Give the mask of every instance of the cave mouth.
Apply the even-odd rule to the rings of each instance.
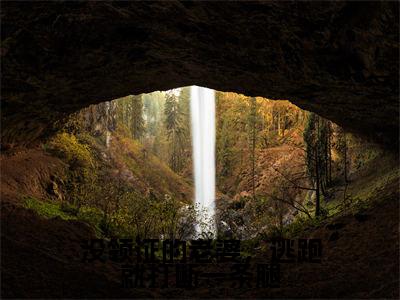
[[[196,1],[30,2],[2,1],[1,6],[1,206],[2,296],[12,298],[167,298],[171,297],[194,298],[226,297],[257,298],[399,298],[398,240],[399,208],[399,1],[354,2],[274,1]],[[182,103],[181,119],[189,119],[188,101],[170,101],[165,110],[166,92],[147,93],[192,85],[216,89],[216,213],[217,231],[224,240],[240,239],[243,253],[254,257],[252,266],[270,262],[270,241],[280,237],[291,239],[321,239],[323,246],[323,263],[282,264],[280,288],[258,288],[259,278],[265,287],[271,265],[257,266],[257,289],[220,281],[215,287],[194,289],[167,288],[153,289],[120,289],[115,285],[121,276],[119,266],[113,262],[88,264],[78,261],[77,254],[83,254],[78,241],[101,237],[110,242],[115,237],[140,237],[183,238],[193,236],[197,215],[193,202],[192,149],[189,122],[175,122],[174,109]],[[259,97],[290,100],[296,107],[287,102],[271,101]],[[182,88],[179,99],[189,92]],[[115,102],[110,100],[133,94]]]
[[[130,3],[125,5],[101,3],[86,3],[78,6],[45,3],[35,4],[5,2],[3,6],[2,91],[2,146],[31,146],[51,133],[53,125],[67,114],[89,105],[118,98],[122,96],[195,84],[225,91],[233,91],[252,96],[261,96],[273,99],[289,99],[298,106],[335,122],[347,130],[378,142],[397,151],[399,127],[398,86],[398,4],[374,2],[363,5],[333,2],[328,5],[300,3],[194,3],[189,4],[175,2],[164,5],[152,3]]]
[[[193,205],[193,190],[192,147],[190,138],[173,138],[184,132],[190,132],[190,86],[168,91],[129,96],[87,107],[71,115],[57,132],[38,148],[6,157],[2,154],[2,192],[3,218],[8,226],[2,226],[7,240],[3,245],[6,259],[12,263],[8,270],[13,274],[33,262],[19,255],[11,241],[15,240],[24,245],[33,238],[35,248],[23,248],[32,252],[44,245],[42,253],[52,246],[55,254],[67,248],[59,257],[71,259],[71,251],[65,244],[66,236],[72,240],[85,239],[113,241],[117,238],[129,238],[190,241],[196,233],[195,226],[198,221],[198,212]],[[398,170],[379,146],[361,139],[328,120],[299,108],[288,101],[279,101],[227,92],[216,91],[216,209],[217,237],[225,241],[239,241],[241,254],[268,259],[270,253],[266,247],[268,242],[284,237],[289,241],[309,232],[312,240],[322,240],[327,261],[336,266],[348,265],[359,258],[359,252],[349,251],[350,259],[345,255],[336,256],[337,248],[360,250],[359,244],[367,245],[374,240],[381,246],[381,235],[364,234],[381,227],[382,233],[392,236],[384,256],[394,255],[391,247],[397,238],[398,210]],[[97,268],[99,276],[86,264],[66,260],[69,268],[79,274],[88,269],[84,277],[97,279],[87,289],[90,295],[97,290],[103,277],[104,267]],[[307,295],[315,293],[315,285],[308,291],[309,277],[319,279],[321,274],[331,275],[323,269],[324,264],[302,264],[302,271],[310,274],[300,288]],[[49,268],[50,277],[73,281],[76,276],[65,277],[64,267],[59,275],[54,271],[53,260]],[[292,284],[290,280],[275,294],[278,298],[284,293],[292,294]],[[71,244],[73,255],[82,250],[78,244]],[[375,257],[376,253],[365,246],[366,257]],[[252,290],[249,296],[264,295],[264,290]],[[8,195],[4,187],[14,187],[15,196]],[[81,296],[81,280],[77,280],[76,293]],[[209,297],[211,289],[204,291],[200,289],[195,291]],[[163,247],[159,247],[155,254],[161,260]],[[162,297],[170,295],[169,288],[160,291]],[[40,263],[46,269],[49,263],[47,256]],[[119,268],[109,282],[117,281]],[[177,113],[187,121],[176,122]],[[215,271],[212,264],[205,271]],[[326,285],[324,280],[321,296],[325,291]],[[217,263],[215,272],[222,271]],[[110,291],[106,287],[104,294],[109,295]],[[363,259],[357,269],[362,270]],[[29,287],[25,295],[32,295]],[[393,282],[399,277],[394,273]],[[232,290],[230,283],[225,289]],[[184,257],[178,253],[177,259]]]
[[[128,96],[90,106],[70,115],[61,129],[45,144],[47,151],[59,157],[70,166],[72,171],[64,181],[75,183],[67,185],[63,199],[72,206],[95,208],[107,215],[108,229],[119,226],[120,234],[129,232],[127,224],[137,224],[136,233],[140,235],[187,239],[202,231],[204,237],[231,237],[248,240],[264,233],[286,235],[292,223],[335,214],[341,192],[346,194],[352,173],[356,172],[356,167],[376,157],[378,150],[329,120],[310,112],[301,109],[287,100],[272,100],[260,97],[251,97],[231,92],[224,92],[192,86],[186,86],[169,90]],[[216,210],[210,213],[207,206],[202,206],[202,196],[209,187],[211,195],[209,204]],[[148,228],[139,224],[145,220],[155,220],[157,214],[162,223],[156,222]],[[215,101],[207,110],[203,107],[207,96],[203,92],[208,93]],[[194,138],[195,122],[203,124],[203,133]],[[211,151],[213,155],[203,156],[196,151],[200,148],[204,151]],[[130,215],[130,221],[112,222]],[[196,174],[196,168],[207,172],[200,176]],[[369,158],[360,153],[366,150],[371,151]],[[209,115],[199,113],[210,109],[214,111]],[[210,122],[215,124],[215,128],[209,127]],[[104,199],[98,199],[99,193]]]

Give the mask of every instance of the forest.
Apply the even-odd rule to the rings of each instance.
[[[394,157],[379,145],[347,131],[333,122],[314,113],[303,110],[286,100],[274,100],[228,92],[210,90],[215,111],[215,136],[206,130],[199,140],[201,148],[207,138],[215,144],[214,155],[215,175],[209,170],[203,170],[206,177],[215,176],[212,199],[212,215],[195,191],[203,186],[197,184],[195,163],[196,159],[193,118],[193,87],[188,86],[169,90],[128,96],[81,109],[55,124],[55,133],[33,150],[9,153],[2,157],[2,171],[8,176],[2,180],[2,196],[19,204],[5,204],[5,208],[24,216],[22,221],[14,220],[12,211],[5,217],[8,235],[23,231],[24,240],[14,246],[30,244],[39,249],[63,249],[60,255],[69,259],[68,267],[84,270],[74,277],[76,286],[62,293],[74,296],[80,282],[89,278],[87,295],[92,295],[94,288],[99,295],[109,295],[111,289],[120,296],[149,297],[170,297],[171,289],[120,289],[120,268],[111,262],[91,267],[81,261],[82,239],[102,240],[110,244],[117,239],[132,239],[136,248],[145,240],[176,241],[208,240],[213,245],[234,240],[240,241],[240,255],[257,263],[264,262],[271,254],[271,242],[277,239],[292,241],[307,237],[322,239],[325,258],[322,264],[297,264],[282,268],[283,295],[291,295],[290,284],[297,281],[297,271],[306,274],[301,284],[313,277],[322,286],[321,274],[344,263],[345,258],[338,249],[363,245],[362,253],[368,252],[370,239],[363,231],[387,233],[396,212],[392,207],[399,176]],[[228,296],[239,292],[247,297],[265,296],[265,289],[231,289],[224,283],[219,288],[179,289],[179,295]],[[215,262],[201,268],[201,274],[228,271],[230,265]],[[24,271],[15,271],[13,265],[20,265],[19,259],[5,268],[16,276],[23,276]],[[161,261],[164,256],[164,247],[157,247],[155,257]],[[34,255],[41,266],[48,266],[47,258]],[[282,296],[281,289],[269,289],[267,295]],[[51,252],[58,266],[58,252]],[[99,289],[98,281],[107,283]],[[308,290],[302,290],[301,295],[308,295]],[[377,227],[376,222],[388,222]],[[53,295],[58,295],[58,291],[51,289]],[[177,270],[170,275],[177,277]],[[32,290],[26,286],[26,294]]]
[[[198,299],[202,298],[245,299],[399,299],[399,184],[400,180],[399,163],[399,1],[275,1],[1,1],[0,236],[0,299]]]
[[[95,228],[97,235],[103,237],[124,236],[146,238],[190,239],[193,235],[195,225],[204,226],[198,216],[204,212],[194,202],[194,189],[190,110],[190,86],[167,91],[125,97],[85,108],[69,117],[53,138],[42,146],[46,152],[59,158],[68,166],[67,171],[60,176],[53,176],[49,190],[51,198],[44,202],[29,196],[25,198],[25,205],[49,217],[55,214],[67,219],[83,220]],[[215,219],[218,238],[237,238],[258,244],[264,239],[274,237],[293,237],[306,228],[316,226],[335,215],[366,205],[366,199],[358,198],[352,189],[351,178],[361,167],[379,156],[379,147],[365,143],[336,124],[313,113],[304,111],[285,100],[275,100],[217,91],[215,95],[216,107],[216,142],[215,156],[216,172]]]

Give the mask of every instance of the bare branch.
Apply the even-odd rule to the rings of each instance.
[[[293,184],[294,187],[300,189],[306,190],[310,190],[314,191],[317,189],[313,188],[303,187],[298,185],[297,183],[290,179],[281,172],[275,168],[273,167],[272,167],[275,171],[281,175],[284,179]]]

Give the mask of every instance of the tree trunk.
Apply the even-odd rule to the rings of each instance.
[[[280,116],[280,111],[278,110],[277,122],[278,128],[278,136],[281,136],[280,130],[281,131]]]
[[[256,106],[255,98],[253,98],[252,104],[253,106],[252,111],[253,109],[253,113],[252,120],[253,118],[252,131],[252,186],[253,200],[255,200],[255,156],[256,136],[256,109],[255,104]]]
[[[320,168],[319,149],[318,150],[319,144],[320,133],[319,130],[320,130],[319,125],[319,119],[318,115],[316,119],[317,123],[317,137],[315,145],[315,163],[316,191],[316,206],[315,215],[317,218],[320,214]]]
[[[347,166],[347,142],[346,133],[344,133],[344,176],[345,184],[349,183],[348,182],[348,176],[347,171],[348,173]]]
[[[330,185],[332,182],[332,159],[331,154],[332,156],[331,149],[331,128],[329,123],[328,126],[328,157],[329,163],[328,180]]]
[[[324,165],[325,163],[325,177],[324,175],[325,188],[327,188],[329,184],[329,159],[328,148],[329,140],[328,142],[329,136],[329,130],[327,129],[326,137],[324,142],[325,142],[324,148],[325,152],[324,154],[325,158]],[[326,121],[326,125],[328,128],[328,125]]]
[[[316,188],[316,206],[315,215],[317,218],[320,214],[320,181],[319,170],[318,149],[316,149],[315,153],[315,162]]]

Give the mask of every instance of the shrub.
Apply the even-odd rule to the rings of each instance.
[[[73,216],[77,216],[79,212],[79,207],[78,207],[74,205],[69,203],[70,202],[63,201],[60,206],[61,211],[62,211],[68,214]]]
[[[93,207],[83,206],[79,209],[72,205],[65,202],[61,204],[59,203],[51,203],[42,201],[37,199],[33,197],[24,197],[24,207],[35,211],[39,215],[45,218],[50,218],[59,217],[64,220],[77,220],[85,222],[91,225],[95,230],[97,236],[104,236],[105,234],[101,227],[101,222],[103,218],[103,212],[98,209]]]
[[[81,205],[86,203],[94,194],[97,176],[94,156],[89,146],[80,142],[75,135],[63,132],[54,136],[50,141],[47,147],[49,152],[53,153],[70,165],[64,181],[65,196],[67,195],[69,202],[79,209]],[[73,209],[65,204],[66,206],[62,209]]]
[[[81,144],[76,137],[76,136],[68,133],[62,132],[54,136],[48,144],[48,149],[53,152],[60,157],[64,159],[73,166],[77,165],[83,167],[94,167],[94,160],[88,145]]]
[[[283,235],[289,237],[295,237],[308,228],[310,228],[318,225],[320,221],[319,219],[315,218],[311,219],[307,217],[298,217],[295,221],[291,223],[284,227],[284,231]]]

